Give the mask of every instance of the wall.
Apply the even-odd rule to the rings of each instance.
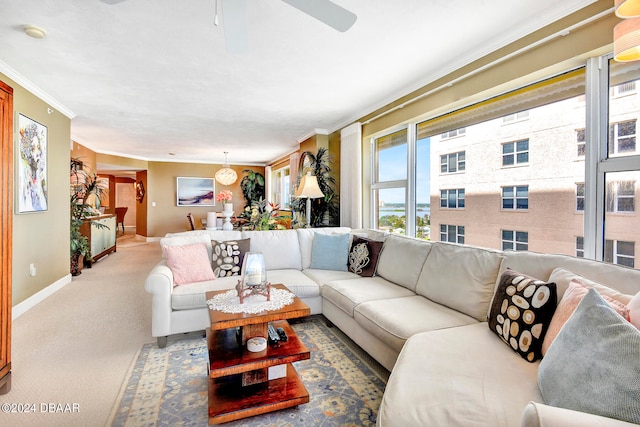
[[[70,281],[69,220],[69,163],[70,141],[70,119],[54,109],[0,72],[0,79],[14,89],[14,124],[17,138],[17,114],[21,113],[47,127],[48,139],[48,210],[40,213],[16,214],[14,210],[13,225],[13,287],[12,302],[14,306],[54,283]],[[29,276],[29,266],[32,262],[36,266],[36,276]],[[48,107],[53,110],[48,114]],[[14,158],[19,154],[14,151]]]
[[[221,203],[214,206],[198,207],[190,206],[180,207],[176,206],[176,177],[214,177],[215,173],[223,165],[217,165],[165,162],[149,162],[146,190],[145,203],[147,207],[147,237],[161,237],[168,233],[182,232],[189,229],[187,214],[192,212],[196,221],[196,227],[201,226],[201,220],[207,218],[207,212],[214,211],[220,212],[222,208]],[[216,182],[215,189],[216,195],[220,190],[227,189],[232,191],[233,197],[232,201],[236,215],[240,214],[245,205],[245,201],[240,188],[240,183],[244,175],[243,170],[250,169],[264,174],[264,167],[260,167],[236,165],[230,165],[238,173],[238,180],[232,186],[223,186]]]

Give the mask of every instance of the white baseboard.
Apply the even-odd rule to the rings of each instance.
[[[16,319],[41,302],[71,282],[72,278],[71,274],[68,274],[25,300],[18,304],[12,307],[12,320]]]

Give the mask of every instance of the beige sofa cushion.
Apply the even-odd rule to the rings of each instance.
[[[242,238],[251,238],[250,249],[253,252],[262,252],[265,260],[266,270],[291,269],[302,270],[302,265],[300,247],[296,230],[290,230],[247,231],[242,231]]]
[[[171,296],[171,305],[173,310],[190,310],[206,307],[206,292],[212,291],[225,290],[234,288],[237,282],[238,278],[233,276],[218,278],[214,280],[200,282],[174,287]]]
[[[575,279],[580,283],[590,288],[593,287],[600,294],[611,298],[625,305],[629,304],[634,295],[624,294],[614,289],[574,273],[566,269],[560,267],[555,269],[554,269],[549,278],[549,282],[556,282],[558,293],[558,302],[563,298],[559,295],[564,295],[569,286],[571,281]]]
[[[416,295],[407,289],[388,281],[381,277],[362,277],[357,279],[338,280],[327,283],[322,288],[321,292],[324,299],[330,302],[350,316],[354,317],[354,308],[363,302],[381,299],[395,298]]]
[[[360,276],[354,273],[346,271],[327,270],[313,269],[306,269],[302,272],[311,279],[321,285],[337,280],[356,279],[360,277]]]
[[[415,292],[434,301],[473,317],[479,321],[485,321],[487,317],[487,312],[491,302],[502,258],[502,252],[493,250],[439,242],[433,245],[425,264]]]
[[[210,238],[208,234],[202,233],[187,233],[168,237],[164,237],[160,239],[160,246],[162,249],[162,257],[166,259],[167,255],[166,250],[163,248],[166,246],[183,246],[190,245],[196,243],[204,243],[206,246],[209,259],[211,259],[212,255],[212,243]]]
[[[529,363],[507,348],[501,340],[483,322],[470,325],[420,333],[408,339],[399,356],[387,384],[378,414],[378,427],[413,426],[430,426],[467,427],[471,426],[504,427],[519,426],[523,410],[530,401],[543,401],[537,383],[538,363]]]
[[[320,285],[301,272],[300,270],[286,269],[282,269],[280,270],[275,270],[267,271],[267,277],[269,282],[273,284],[283,284],[292,292],[297,296],[305,298],[310,297],[316,297],[320,296]]]
[[[416,333],[477,323],[477,321],[471,317],[433,302],[422,296],[416,295],[412,296],[364,302],[355,307],[354,318],[360,326],[394,349],[399,353],[407,339]]]
[[[398,235],[391,235],[385,239],[383,248],[378,261],[377,274],[379,276],[415,292],[417,282],[421,272],[424,263],[428,256],[432,246],[430,242],[425,241]]]

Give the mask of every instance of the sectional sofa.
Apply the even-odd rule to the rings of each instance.
[[[284,284],[310,306],[312,314],[321,313],[391,372],[378,414],[379,427],[431,425],[464,426],[506,426],[633,425],[640,422],[640,332],[636,329],[640,318],[640,271],[570,256],[504,251],[414,239],[370,230],[351,230],[347,228],[324,228],[258,232],[199,231],[166,236],[160,241],[163,248],[202,242],[215,260],[221,242],[232,242],[264,253],[270,282]],[[167,335],[207,328],[208,318],[204,291],[231,288],[237,283],[237,275],[174,287],[173,273],[165,258],[149,274],[144,287],[152,294],[152,333],[163,346]],[[374,276],[348,271],[348,262],[361,262],[364,254],[353,251],[355,240],[366,243],[366,258],[373,264]],[[541,358],[546,331],[554,330],[554,338]],[[350,236],[346,249],[343,238],[346,233]],[[583,289],[580,298],[568,298]]]

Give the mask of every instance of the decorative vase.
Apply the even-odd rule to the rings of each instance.
[[[233,212],[233,204],[228,202],[223,204],[223,211],[226,212]]]

